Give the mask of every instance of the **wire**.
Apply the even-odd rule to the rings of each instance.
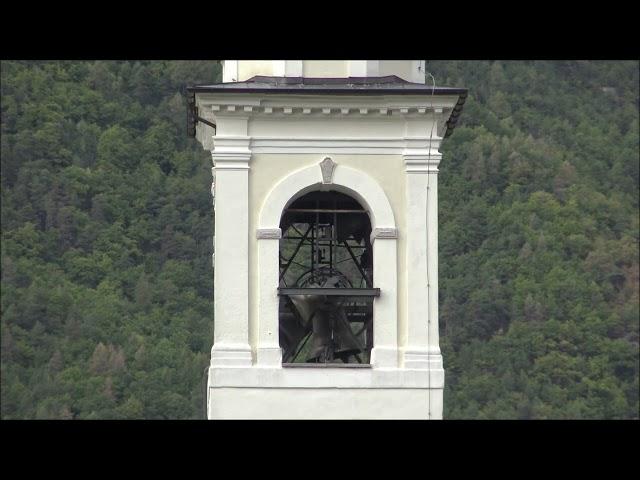
[[[433,107],[433,98],[436,84],[434,76],[426,69],[426,60],[425,63],[425,77],[428,76],[432,79],[432,90],[430,98],[430,109],[433,117],[428,146],[427,179],[426,208],[425,216],[426,226],[426,265],[427,287],[427,350],[428,372],[428,419],[431,420],[431,356],[430,352],[431,308],[431,287],[429,269],[429,259],[430,255],[429,242],[429,210],[430,180],[431,174],[430,170],[431,160],[431,152],[433,133],[436,123],[436,118],[435,111]]]
[[[203,376],[204,384],[203,400],[202,399],[203,404],[204,416],[205,419],[208,419],[209,415],[208,408],[208,375],[209,365],[207,365],[204,370]]]

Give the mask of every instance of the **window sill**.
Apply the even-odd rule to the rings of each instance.
[[[333,363],[283,363],[282,366],[284,368],[372,368],[371,364],[355,364]]]

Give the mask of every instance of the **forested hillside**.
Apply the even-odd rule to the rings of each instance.
[[[219,81],[219,66],[214,62],[1,62],[2,274],[1,289],[1,418],[203,418],[204,376],[212,341],[213,319],[211,252],[212,220],[210,156],[186,132],[185,85]],[[440,86],[464,86],[471,91],[455,133],[444,143],[440,177],[440,307],[441,341],[446,371],[445,418],[638,418],[639,362],[638,256],[639,216],[638,62],[437,62],[427,64]]]

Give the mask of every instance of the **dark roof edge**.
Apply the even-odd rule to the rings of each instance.
[[[352,89],[340,88],[316,88],[312,87],[296,88],[272,88],[266,87],[244,88],[217,88],[214,86],[192,86],[186,88],[187,92],[200,93],[250,93],[273,94],[299,94],[303,95],[312,94],[362,95],[437,95],[466,95],[468,90],[459,88],[448,88],[436,87],[432,92],[431,88],[414,89],[410,88],[395,89],[375,88],[377,89],[356,88]]]
[[[336,79],[328,78],[282,77],[270,77],[256,76],[244,82],[233,82],[210,85],[198,85],[186,87],[187,95],[191,100],[190,109],[195,107],[195,93],[249,93],[272,94],[300,94],[304,95],[323,94],[352,95],[453,95],[458,96],[458,100],[446,124],[445,139],[451,135],[457,123],[468,95],[468,90],[464,88],[450,87],[432,87],[427,85],[408,82],[395,76],[381,77],[353,77]],[[374,85],[376,88],[367,88]]]
[[[446,124],[447,128],[443,138],[448,138],[452,134],[455,127],[458,121],[460,115],[463,109],[463,106],[468,96],[468,92],[465,88],[464,91],[458,98],[458,100]]]

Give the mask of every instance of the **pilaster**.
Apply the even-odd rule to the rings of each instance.
[[[437,181],[438,165],[442,155],[438,152],[414,150],[407,149],[403,155],[406,171],[406,196],[407,220],[406,253],[405,263],[407,279],[407,337],[403,352],[403,363],[405,368],[412,368],[435,370],[442,370],[442,358],[440,354],[438,326],[438,282]]]
[[[278,315],[279,307],[278,286],[279,264],[276,260],[279,256],[279,245],[281,234],[281,228],[258,228],[255,235],[258,240],[259,310],[259,334],[257,350],[257,366],[262,367],[279,367],[282,363],[282,351],[279,344],[279,319]]]
[[[249,344],[248,279],[249,268],[248,227],[249,222],[248,193],[248,181],[249,163],[251,156],[248,137],[239,135],[221,137],[215,136],[212,154],[216,180],[215,249],[217,253],[214,274],[214,313],[215,317],[214,344],[212,350],[211,367],[252,365],[251,349]]]
[[[398,363],[397,280],[397,229],[393,227],[374,228],[371,237],[373,248],[374,280],[376,287],[380,288],[381,293],[379,297],[374,300],[374,316],[373,320],[374,336],[374,346],[371,353],[371,364],[376,368],[398,368]]]

